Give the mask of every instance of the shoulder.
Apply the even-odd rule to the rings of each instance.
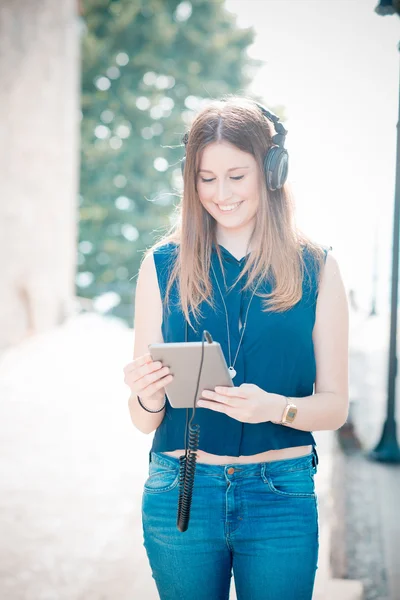
[[[330,246],[324,246],[319,244],[309,243],[300,245],[301,252],[300,254],[302,263],[303,275],[303,283],[304,289],[317,294],[321,278],[327,259],[328,255],[333,248]]]
[[[328,253],[332,254],[332,246],[321,246],[323,253],[324,264],[325,262],[326,264]]]
[[[164,243],[155,245],[149,250],[154,254],[169,254],[175,250],[177,246],[178,245],[172,242],[166,242]]]
[[[341,322],[342,324],[348,322],[348,304],[346,291],[339,265],[338,259],[332,251],[329,251],[326,256],[325,264],[322,270],[319,283],[317,299],[316,316],[317,324],[326,321],[333,323]]]
[[[151,248],[148,252],[156,256],[160,255],[162,256],[173,255],[177,253],[180,245],[175,242],[162,242],[164,243],[157,244]]]
[[[324,266],[321,272],[319,284],[319,294],[326,293],[342,293],[344,290],[344,285],[338,260],[335,254],[330,249],[325,255]]]
[[[140,266],[138,277],[137,287],[149,284],[153,281],[157,281],[154,254],[152,251],[148,251],[144,256]]]
[[[156,245],[147,252],[153,255],[154,259],[155,266],[157,270],[164,267],[168,268],[174,261],[177,258],[179,250],[179,245],[174,242],[167,242],[162,244]]]
[[[142,261],[139,274],[139,278],[150,282],[149,285],[158,287],[161,293],[161,298],[165,296],[169,280],[172,275],[179,247],[176,243],[168,242],[169,243],[158,244],[147,250]]]
[[[346,294],[338,260],[335,254],[332,250],[332,246],[326,246],[312,243],[302,246],[302,256],[304,267],[304,279],[306,283],[305,289],[309,288],[312,291],[314,300],[317,300],[317,311],[321,312],[321,305],[323,308],[334,304],[339,298],[341,310],[346,310]]]
[[[327,272],[339,271],[339,263],[336,255],[332,250],[332,248],[331,248],[327,250],[324,250],[324,261],[325,267],[323,270],[324,273]]]
[[[145,276],[153,274],[165,263],[169,263],[169,259],[177,255],[178,244],[171,242],[167,242],[165,243],[160,243],[155,245],[144,252],[139,273],[141,273]]]
[[[329,251],[326,256],[326,260],[321,273],[317,295],[315,330],[325,329],[325,327],[334,328],[338,326],[343,326],[347,327],[349,316],[347,295],[338,260],[333,252]]]
[[[328,246],[314,243],[305,243],[300,245],[300,253],[304,263],[306,264],[321,265],[326,262],[326,259],[329,252],[332,251],[332,246]]]

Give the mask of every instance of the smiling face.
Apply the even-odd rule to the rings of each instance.
[[[257,163],[254,157],[250,154],[242,151],[230,143],[224,141],[212,143],[205,147],[201,157],[196,183],[198,195],[203,206],[217,222],[217,230],[252,231],[255,223],[259,202],[259,180]]]

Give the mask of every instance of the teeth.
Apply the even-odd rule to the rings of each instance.
[[[238,203],[231,205],[223,206],[225,207],[219,206],[219,209],[222,211],[227,211],[225,212],[231,211],[238,207],[241,203],[242,202],[238,202]]]

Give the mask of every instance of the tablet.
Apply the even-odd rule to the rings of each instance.
[[[168,366],[174,378],[172,382],[166,385],[165,391],[172,408],[193,408],[197,381],[201,361],[202,347],[202,342],[180,342],[173,343],[150,344],[148,348],[153,360],[162,362],[163,366]],[[214,341],[212,343],[204,342],[204,356],[196,403],[201,396],[201,392],[206,389],[214,391],[215,386],[234,387],[220,344]]]

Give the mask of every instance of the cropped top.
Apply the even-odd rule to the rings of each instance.
[[[318,290],[318,275],[315,260],[308,249],[303,245],[303,253],[305,265],[302,287],[302,298],[289,310],[282,312],[263,312],[262,307],[264,300],[258,296],[258,291],[269,294],[272,290],[271,280],[266,280],[260,284],[249,309],[246,328],[235,364],[236,376],[233,384],[238,387],[243,383],[255,384],[265,391],[295,398],[312,395],[314,391],[316,368],[312,335],[315,319]],[[255,424],[243,423],[222,413],[205,409],[196,409],[194,422],[200,425],[199,449],[212,454],[230,456],[253,455],[272,449],[316,444],[312,433],[273,423],[269,421]],[[252,293],[251,289],[243,290],[245,276],[228,292],[224,294],[224,274],[227,289],[231,287],[243,267],[247,257],[238,260],[221,245],[223,272],[214,246],[212,251],[211,260],[224,297],[229,319],[231,346],[231,356],[235,356],[240,339],[239,318],[242,324]],[[218,290],[213,296],[215,303],[214,310],[205,300],[200,306],[202,316],[198,323],[192,319],[194,329],[188,325],[188,341],[201,341],[203,329],[209,331],[213,339],[219,342],[227,362],[229,356],[225,312]],[[155,432],[150,452],[166,452],[185,448],[186,409],[172,408],[166,397],[165,416]],[[178,286],[176,280],[171,288],[168,307],[163,300],[162,334],[164,342],[185,342],[185,317],[180,307]],[[168,278],[178,251],[176,243],[167,243],[153,252],[161,298],[165,298]],[[212,269],[210,273],[213,290],[217,289]]]

